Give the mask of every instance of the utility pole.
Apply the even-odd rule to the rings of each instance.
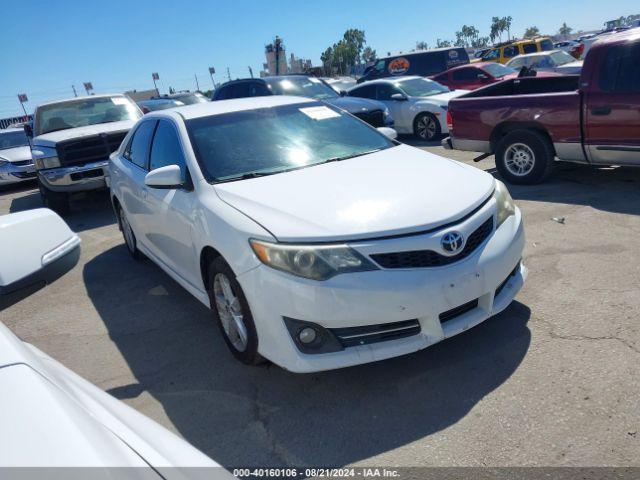
[[[252,72],[252,68],[250,65],[248,68],[250,75],[251,78],[254,78],[253,71]]]
[[[213,67],[209,67],[209,71],[211,79],[213,86],[214,90],[216,88],[216,84],[214,80],[213,75],[215,72],[215,68]]]
[[[229,81],[231,81],[231,79],[229,67],[226,68],[227,72],[227,76]]]
[[[74,97],[77,97],[78,96],[76,90],[75,86],[73,85],[72,84],[72,88],[74,95]]]
[[[197,90],[198,91],[200,91],[197,75],[198,74],[194,74]]]

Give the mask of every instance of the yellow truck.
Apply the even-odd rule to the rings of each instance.
[[[506,63],[514,57],[523,54],[533,53],[553,50],[553,42],[547,37],[536,37],[536,38],[507,42],[495,45],[484,54],[479,61],[490,62],[497,62],[502,64]]]

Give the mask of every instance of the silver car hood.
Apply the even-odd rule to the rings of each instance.
[[[32,159],[30,147],[27,145],[6,149],[0,150],[0,160],[5,160],[11,162],[20,162]]]
[[[104,123],[62,130],[51,132],[36,136],[33,140],[34,146],[55,147],[56,143],[66,140],[73,139],[77,139],[105,133],[130,130],[137,121],[132,120],[125,120],[116,122]]]

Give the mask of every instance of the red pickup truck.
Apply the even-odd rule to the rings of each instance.
[[[580,76],[536,77],[506,80],[474,91],[449,101],[448,116],[450,137],[443,140],[443,147],[495,154],[496,166],[503,178],[512,183],[531,184],[542,182],[550,172],[555,160],[596,165],[640,165],[640,29],[633,29],[626,32],[615,34],[593,44],[585,60]]]

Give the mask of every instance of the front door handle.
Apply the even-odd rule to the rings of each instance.
[[[593,107],[591,111],[592,115],[601,116],[609,115],[613,109],[609,106],[602,106],[600,107]]]

